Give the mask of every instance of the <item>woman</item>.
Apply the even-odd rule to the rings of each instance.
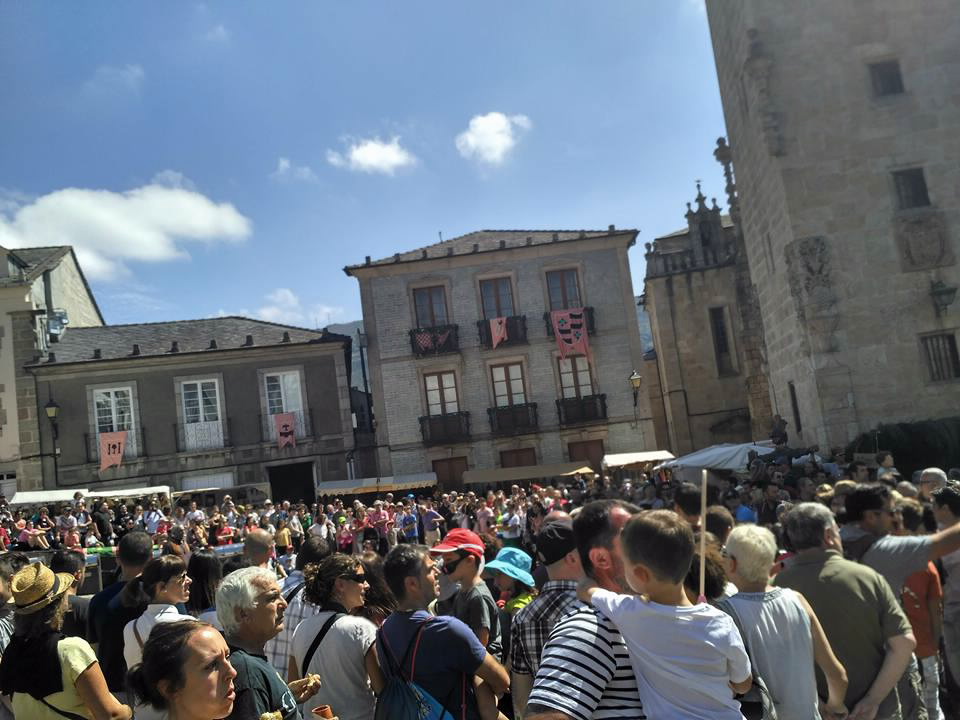
[[[274,536],[277,557],[279,557],[286,553],[288,546],[293,546],[292,537],[292,533],[288,525],[287,519],[281,518],[278,523],[278,528]]]
[[[755,525],[739,525],[732,530],[723,551],[725,571],[740,591],[717,605],[737,619],[753,666],[765,682],[773,699],[779,720],[819,719],[817,686],[814,670],[814,660],[826,677],[829,696],[825,708],[830,712],[845,716],[844,699],[847,687],[846,672],[835,656],[814,611],[802,595],[786,588],[774,588],[767,583],[777,552],[777,544],[771,530]]]
[[[132,716],[131,707],[122,704],[110,693],[93,649],[86,640],[78,637],[65,638],[60,632],[68,601],[68,590],[73,586],[74,576],[64,573],[56,574],[39,562],[23,568],[14,575],[10,583],[16,615],[13,635],[0,660],[0,693],[11,696],[15,718],[60,720],[66,713],[91,720],[129,720]]]
[[[383,565],[384,559],[376,552],[366,552],[360,557],[368,587],[364,595],[364,604],[354,612],[355,615],[366,618],[379,627],[384,621],[397,607],[397,603],[385,580],[383,572]]]
[[[339,552],[349,554],[353,552],[354,538],[354,534],[348,521],[348,517],[340,516],[338,520],[340,528],[337,534],[337,544]]]
[[[294,632],[287,680],[292,682],[315,672],[324,679],[315,699],[318,703],[331,705],[341,720],[370,720],[375,710],[375,693],[379,693],[386,684],[375,651],[376,626],[365,618],[348,615],[364,605],[367,586],[365,568],[356,558],[342,554],[334,554],[315,565],[308,565],[305,571],[305,599],[323,608],[319,614],[303,620]],[[314,641],[326,630],[318,645]]]
[[[175,604],[189,602],[192,579],[187,574],[186,565],[180,555],[170,554],[149,560],[140,576],[128,582],[122,591],[121,602],[129,607],[147,602],[147,608],[140,617],[127,623],[123,630],[124,646],[124,658],[128,669],[141,662],[143,649],[152,629],[157,623],[181,620],[194,620],[192,616],[180,614]]]
[[[19,533],[18,540],[22,546],[34,549],[46,550],[50,550],[50,545],[47,540],[46,533],[42,530],[34,528],[34,523],[20,519],[15,526]]]
[[[195,552],[191,555],[187,568],[187,574],[191,581],[189,597],[185,605],[188,613],[194,617],[215,627],[221,629],[216,615],[215,604],[216,591],[223,577],[221,563],[215,551],[209,547]]]
[[[220,632],[203,622],[181,622],[164,623],[157,627],[145,644],[142,662],[128,673],[128,685],[141,705],[166,713],[169,720],[215,720],[226,717],[232,712],[235,696],[233,681],[237,674],[229,661],[229,650]]]

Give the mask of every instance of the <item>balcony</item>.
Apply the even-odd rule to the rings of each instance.
[[[230,446],[230,421],[227,419],[223,421],[197,422],[191,423],[178,423],[173,425],[176,441],[177,452],[193,452],[220,449]]]
[[[470,440],[470,413],[465,411],[438,415],[423,416],[419,418],[421,434],[425,445],[434,445],[464,442]]]
[[[496,346],[499,347],[513,346],[527,343],[527,336],[526,317],[522,316],[511,316],[506,318],[507,334],[507,338]],[[480,345],[488,349],[492,349],[492,339],[490,327],[490,322],[487,318],[477,321],[477,325]]]
[[[148,456],[145,438],[145,430],[141,427],[128,431],[127,439],[123,455],[124,461]],[[89,463],[100,463],[100,455],[99,434],[92,434],[84,433],[86,460]]]
[[[298,440],[304,438],[312,437],[313,431],[312,410],[308,409],[307,411],[289,411],[295,417],[295,436]],[[261,442],[277,443],[278,439],[275,417],[273,414],[259,415],[259,422],[261,430]]]
[[[409,331],[412,352],[417,357],[421,357],[459,352],[458,324],[449,324],[434,327],[422,328],[416,328]]]
[[[584,307],[584,311],[586,316],[587,329],[588,335],[596,335],[596,327],[593,307]],[[552,313],[548,310],[543,316],[548,337],[553,337],[554,335],[552,320]]]
[[[505,436],[536,432],[538,428],[538,415],[536,403],[525,403],[508,406],[504,406],[489,408],[487,409],[492,435]]]
[[[607,419],[606,394],[580,396],[579,398],[565,398],[556,400],[558,416],[560,425],[568,426],[603,421]]]

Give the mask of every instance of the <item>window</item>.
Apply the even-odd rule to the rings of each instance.
[[[526,403],[522,365],[518,363],[514,364],[493,366],[491,369],[496,407],[503,407]]]
[[[414,289],[414,297],[417,325],[421,328],[435,327],[448,324],[448,317],[444,286],[434,286],[425,288]]]
[[[900,210],[929,206],[930,202],[923,169],[919,168],[911,169],[893,172],[897,196],[898,206]]]
[[[125,456],[137,456],[137,440],[134,423],[132,400],[132,388],[128,387],[100,389],[93,390],[93,395],[95,410],[97,435],[110,432],[127,431]]]
[[[924,336],[921,339],[929,375],[931,381],[942,381],[960,378],[960,358],[954,333]]]
[[[904,93],[904,88],[899,61],[895,60],[871,63],[869,67],[874,96],[883,96]]]
[[[533,466],[537,464],[536,453],[535,448],[521,448],[519,449],[500,451],[500,466],[503,468]]]
[[[718,371],[721,376],[736,374],[736,370],[733,365],[725,317],[725,308],[710,308],[709,315]]]
[[[278,439],[276,421],[272,416],[283,413],[293,413],[295,421],[295,435],[299,438],[308,436],[310,432],[308,426],[308,417],[304,410],[300,373],[295,370],[278,372],[269,372],[264,374],[266,406],[267,411],[263,421],[263,427],[264,439],[274,441]]]
[[[574,269],[567,270],[551,271],[546,273],[547,283],[551,310],[569,309],[582,307],[578,282],[578,272]]]
[[[424,382],[427,401],[428,415],[442,415],[459,412],[459,408],[455,374],[451,372],[424,375]]]
[[[223,447],[224,438],[219,399],[218,381],[212,379],[207,380],[187,381],[181,382],[182,420],[182,431],[179,439],[184,449],[193,450]]]
[[[561,386],[561,393],[563,398],[578,398],[592,395],[592,383],[589,365],[586,356],[571,356],[564,359],[559,359],[558,362]]]
[[[515,316],[511,283],[510,278],[495,278],[497,279],[481,280],[480,285],[484,318],[489,319]]]

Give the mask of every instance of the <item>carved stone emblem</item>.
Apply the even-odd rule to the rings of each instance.
[[[935,210],[898,216],[894,217],[894,231],[898,246],[902,269],[906,271],[925,270],[954,264],[955,260],[942,213]]]
[[[829,248],[825,238],[816,236],[798,239],[786,246],[785,251],[791,293],[798,318],[806,328],[805,346],[814,353],[831,353],[839,350],[839,318],[836,295],[832,283]]]

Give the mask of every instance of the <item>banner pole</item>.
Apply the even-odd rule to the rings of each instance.
[[[707,484],[708,470],[702,468],[701,489],[700,533],[700,542],[699,595],[698,602],[702,603],[706,602],[705,591],[705,563],[706,541],[706,529],[705,525],[706,521],[707,497]]]

